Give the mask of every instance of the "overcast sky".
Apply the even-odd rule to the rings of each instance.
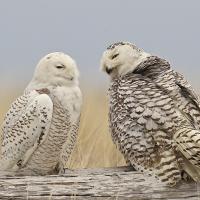
[[[86,82],[93,83],[95,81],[100,85],[106,83],[107,78],[105,74],[99,72],[99,63],[101,55],[104,49],[110,44],[117,41],[129,41],[134,43],[148,52],[168,59],[173,65],[175,69],[183,73],[192,83],[197,89],[200,84],[200,80],[199,76],[200,72],[199,56],[200,52],[200,0],[97,0],[19,0],[15,1],[7,0],[2,0],[0,6],[0,80],[1,86],[8,84],[25,86],[32,76],[35,66],[40,58],[48,53],[56,51],[62,51],[69,54],[77,61],[81,74],[81,82]]]

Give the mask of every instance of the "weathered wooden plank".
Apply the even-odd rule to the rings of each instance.
[[[197,184],[193,183],[184,183],[174,188],[168,188],[154,180],[152,177],[146,177],[128,167],[123,167],[119,168],[93,169],[74,170],[74,171],[67,170],[65,175],[59,176],[55,175],[49,176],[10,176],[0,175],[0,199],[25,199],[38,200],[54,199],[58,200],[65,199],[95,199],[99,200],[104,199],[133,199],[140,200],[153,199],[158,200],[162,199],[180,200],[185,199],[192,200],[196,200],[200,199],[200,191]]]

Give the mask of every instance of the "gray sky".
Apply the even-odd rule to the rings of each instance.
[[[148,52],[158,55],[167,59],[174,65],[174,68],[183,73],[192,83],[197,89],[200,84],[199,74],[200,74],[199,58],[200,34],[200,0],[111,0],[28,0],[19,0],[15,1],[7,0],[2,0],[0,7],[0,79],[1,86],[8,84],[25,86],[32,76],[35,66],[40,58],[49,52],[58,51],[63,51],[69,54],[77,61],[81,74],[81,81],[92,83],[96,80],[97,84],[102,85],[106,83],[107,78],[105,74],[99,72],[99,63],[101,55],[104,49],[110,44],[117,41],[129,41],[134,43]]]

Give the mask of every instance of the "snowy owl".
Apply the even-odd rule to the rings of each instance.
[[[37,66],[33,77],[23,95],[13,102],[5,117],[2,127],[2,139],[0,166],[0,170],[17,171],[22,171],[34,174],[39,174],[43,175],[55,173],[56,169],[62,171],[73,149],[77,137],[79,124],[80,112],[82,101],[82,97],[78,82],[79,74],[75,61],[69,56],[60,52],[55,52],[47,55],[40,60]]]
[[[138,48],[133,44],[126,42],[120,42],[111,45],[106,49],[102,56],[101,63],[101,69],[110,75],[109,102],[109,123],[111,135],[114,142],[122,153],[127,161],[138,170],[151,175],[170,186],[174,186],[184,178],[191,178],[198,182],[200,179],[200,102],[199,98],[191,86],[182,75],[173,70],[167,61],[156,56],[153,56]]]

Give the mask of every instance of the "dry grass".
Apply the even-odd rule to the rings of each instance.
[[[82,110],[81,121],[79,132],[78,142],[77,143],[71,158],[67,164],[67,168],[85,168],[108,167],[125,165],[124,160],[121,155],[116,149],[112,141],[108,130],[107,115],[107,109],[106,94],[101,90],[94,90],[85,92],[84,93],[84,102]],[[2,124],[3,116],[8,109],[11,102],[20,94],[18,91],[14,92],[7,91],[1,98],[0,107],[0,122]]]

